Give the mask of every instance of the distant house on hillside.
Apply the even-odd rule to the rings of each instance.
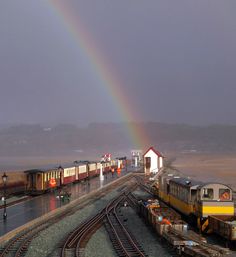
[[[163,166],[163,156],[160,152],[156,150],[152,147],[150,147],[145,153],[143,157],[144,157],[144,172],[145,174],[154,173],[156,174]]]

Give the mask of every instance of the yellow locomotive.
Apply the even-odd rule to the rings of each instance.
[[[209,232],[208,221],[208,217],[212,215],[234,215],[234,203],[232,197],[232,189],[226,185],[219,183],[205,183],[192,180],[181,177],[171,174],[165,173],[159,176],[159,196],[161,200],[162,200],[183,214],[188,217],[193,221],[197,221],[199,229],[203,232]]]

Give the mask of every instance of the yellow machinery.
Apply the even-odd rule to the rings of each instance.
[[[197,221],[199,229],[203,232],[209,232],[208,221],[208,217],[212,215],[234,215],[234,203],[232,197],[232,189],[226,185],[219,183],[204,183],[188,179],[170,174],[162,174],[159,178],[159,196],[162,200],[170,205],[183,214],[187,216],[193,220]]]

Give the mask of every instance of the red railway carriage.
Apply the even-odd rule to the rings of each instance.
[[[27,177],[27,182],[26,191],[27,191],[31,194],[40,194],[48,191],[57,187],[61,185],[61,173],[60,169],[53,167],[55,168],[53,168],[33,169],[24,171]]]
[[[67,167],[63,167],[62,185],[64,185],[72,183],[76,181],[76,167],[74,166],[71,166]]]
[[[104,162],[103,166],[104,164],[103,168],[104,166],[103,170],[103,173],[107,173],[111,171],[111,162],[109,161],[105,162]]]
[[[83,163],[79,164],[79,166],[77,166],[76,171],[76,180],[79,181],[86,179],[88,176],[88,168],[87,164],[81,164]]]
[[[89,162],[87,161],[74,161],[75,166],[75,170],[76,174],[75,179],[76,181],[80,181],[85,179],[88,178],[88,166]]]
[[[88,165],[88,169],[89,167],[88,172],[89,177],[93,177],[97,175],[97,163],[95,162],[90,162]]]
[[[33,195],[44,193],[48,191],[67,184],[86,179],[94,177],[100,174],[100,165],[103,165],[103,173],[107,173],[107,172],[111,171],[112,167],[116,168],[115,162],[108,161],[101,164],[100,162],[78,161],[74,161],[74,165],[70,165],[62,167],[60,166],[58,167],[34,169],[23,171],[26,175],[27,179],[26,186],[26,191]]]

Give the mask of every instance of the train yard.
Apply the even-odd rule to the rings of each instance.
[[[98,251],[92,255],[87,246],[89,245],[95,235],[105,227],[107,233],[106,238],[107,243],[103,242],[110,250],[109,256],[155,256],[147,250],[146,246],[127,223],[126,212],[132,209],[142,220],[150,225],[150,229],[155,233],[155,237],[163,241],[157,244],[159,249],[168,248],[163,256],[173,256],[173,251],[175,256],[200,256],[204,257],[217,256],[233,256],[229,249],[209,244],[204,238],[193,231],[187,229],[186,223],[182,220],[180,215],[170,208],[157,200],[153,201],[159,205],[155,209],[156,214],[153,216],[153,209],[149,208],[143,204],[144,199],[136,194],[137,190],[142,191],[146,199],[151,196],[152,192],[151,188],[146,184],[142,176],[138,175],[128,174],[107,186],[90,193],[80,199],[75,200],[68,205],[54,211],[24,226],[14,235],[14,233],[0,239],[1,245],[0,256],[35,257],[47,256],[49,257],[94,256],[104,256],[104,252],[102,255],[98,253],[107,250],[97,246]],[[171,221],[171,225],[163,221],[163,217]]]
[[[8,256],[9,252],[13,256],[22,256],[17,254],[21,253],[25,252],[20,249],[25,249],[25,246],[29,244],[36,236],[40,234],[48,228],[50,228],[54,225],[57,226],[60,222],[66,218],[70,219],[73,215],[76,216],[77,212],[82,209],[94,203],[101,198],[105,196],[109,193],[112,197],[112,192],[114,188],[119,187],[119,185],[124,183],[124,178],[119,178],[121,179],[115,181],[101,189],[92,192],[82,197],[81,199],[72,201],[69,205],[64,206],[61,208],[56,210],[25,225],[18,229],[16,235],[14,235],[14,231],[2,237],[0,241],[7,241],[7,244],[1,249],[0,256]],[[16,249],[17,255],[12,254]],[[116,194],[116,192],[113,193]]]

